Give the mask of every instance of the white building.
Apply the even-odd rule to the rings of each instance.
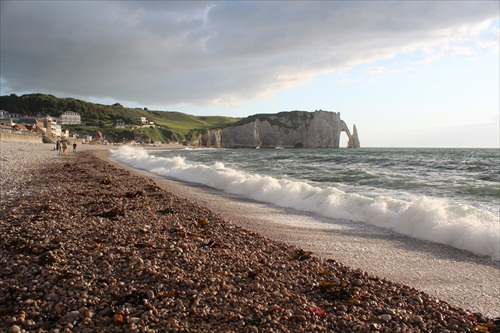
[[[7,116],[8,118],[17,119],[25,117],[21,114],[15,113],[7,113]]]
[[[143,125],[148,123],[147,118],[145,117],[137,117],[136,120],[138,122],[141,124],[143,124]]]
[[[80,114],[72,111],[66,111],[62,113],[60,117],[60,123],[64,125],[80,125],[81,123],[81,118]]]
[[[125,128],[125,121],[122,119],[117,119],[115,123],[115,128]]]
[[[50,116],[46,116],[43,120],[43,124],[46,130],[46,134],[49,136],[54,136],[58,137],[62,136],[62,129],[60,124],[56,121],[57,119]]]

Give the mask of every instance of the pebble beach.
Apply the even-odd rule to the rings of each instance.
[[[0,332],[456,332],[500,332],[500,322],[491,316],[453,305],[418,289],[350,267],[339,261],[321,256],[297,246],[275,240],[237,224],[202,204],[197,204],[160,186],[150,178],[141,176],[106,160],[99,152],[109,148],[79,145],[77,154],[70,151],[63,157],[53,150],[53,145],[1,141],[0,146],[1,177],[0,224]]]

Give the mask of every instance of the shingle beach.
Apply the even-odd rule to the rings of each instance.
[[[494,318],[449,304],[417,289],[368,274],[360,269],[351,268],[337,261],[319,256],[296,246],[277,241],[237,225],[217,212],[167,191],[152,180],[97,157],[98,148],[80,147],[77,153],[68,152],[66,156],[58,156],[51,145],[24,143],[0,142],[1,177],[0,226],[0,332],[346,332],[500,332],[500,325]]]

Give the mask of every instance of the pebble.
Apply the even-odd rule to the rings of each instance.
[[[70,320],[70,321],[78,319],[80,316],[80,312],[78,311],[73,311],[69,312],[67,316],[68,320]]]
[[[147,299],[152,300],[154,300],[155,296],[155,295],[154,291],[149,289],[146,293]]]
[[[352,281],[352,285],[355,286],[359,287],[363,285],[363,283],[361,279],[355,279]]]
[[[474,331],[473,318],[484,324],[494,322],[490,318],[455,307],[416,290],[375,277],[335,262],[311,256],[305,260],[293,259],[299,249],[266,238],[238,227],[218,214],[161,189],[149,179],[136,176],[95,156],[93,152],[80,152],[60,158],[46,146],[6,145],[2,142],[2,153],[15,154],[20,157],[16,162],[2,161],[0,212],[0,267],[7,267],[0,275],[0,311],[7,313],[0,321],[0,332],[44,331],[59,332],[78,332],[109,331],[154,332],[161,328],[167,331],[232,332],[397,332],[454,331]]]
[[[420,325],[424,324],[423,318],[421,316],[417,315],[416,314],[413,318],[414,322],[415,322]]]
[[[135,317],[130,317],[128,318],[127,319],[127,323],[130,324],[136,324],[140,322],[141,320],[141,318]]]
[[[11,333],[19,333],[21,332],[21,328],[19,326],[15,325],[14,325],[12,326],[11,326],[8,332]]]
[[[380,315],[381,320],[386,321],[384,322],[388,322],[391,321],[392,317],[391,315],[387,314],[384,314]]]

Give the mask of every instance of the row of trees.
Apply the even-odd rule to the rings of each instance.
[[[27,94],[20,96],[13,94],[0,97],[0,109],[6,110],[11,113],[30,114],[34,112],[55,116],[59,116],[63,111],[72,111],[80,113],[83,121],[95,124],[100,121],[107,122],[112,122],[118,119],[122,119],[128,123],[133,123],[139,114],[140,109],[135,109],[125,108],[117,103],[111,106],[92,103],[72,98],[58,98],[52,95],[36,93],[38,94]]]

